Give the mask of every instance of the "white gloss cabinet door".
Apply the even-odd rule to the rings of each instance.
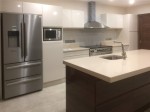
[[[22,2],[19,0],[2,0],[2,11],[5,12],[9,12],[18,13],[22,13]]]
[[[23,2],[23,13],[32,14],[37,14],[42,15],[42,4],[35,3]]]
[[[84,28],[84,12],[79,10],[74,10],[64,9],[63,12],[63,27],[66,28]]]
[[[62,7],[49,5],[43,5],[43,26],[47,26],[58,27],[62,27],[62,17],[63,13],[62,15],[63,11]]]
[[[117,29],[118,28],[119,29],[124,27],[123,23],[124,25],[124,22],[123,15],[119,14],[102,14],[100,15],[101,21],[102,23],[108,27],[112,28],[116,28]]]
[[[54,81],[65,78],[65,74],[62,72],[64,72],[63,57],[63,42],[61,41],[47,41],[43,42],[43,73],[44,83],[45,83],[49,82]]]
[[[72,11],[72,26],[75,28],[84,28],[84,12],[83,11],[73,10]]]
[[[64,9],[63,12],[63,27],[66,28],[71,28],[72,26],[72,11],[70,10]]]
[[[2,0],[0,0],[0,13],[2,10]]]

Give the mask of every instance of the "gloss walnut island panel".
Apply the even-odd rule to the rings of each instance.
[[[85,69],[87,65],[86,64],[88,63],[84,63],[80,60],[85,60],[87,59],[83,58],[65,61],[64,62],[66,65],[66,104],[67,112],[143,112],[144,109],[149,106],[150,100],[150,72],[149,68],[148,59],[146,63],[142,62],[142,58],[144,58],[143,61],[147,59],[150,52],[149,50],[140,50],[136,51],[131,51],[127,52],[128,58],[127,60],[124,60],[124,62],[116,61],[116,67],[118,63],[123,63],[122,67],[123,66],[125,67],[129,66],[128,62],[132,57],[132,56],[136,58],[138,60],[131,61],[130,64],[135,66],[130,68],[130,72],[125,74],[124,71],[129,71],[129,69],[124,69],[120,75],[122,75],[121,79],[119,79],[120,77],[115,76],[119,80],[111,82],[113,80],[104,80],[107,79],[111,79],[114,77],[108,77],[111,76],[107,74],[101,78],[100,76],[95,75],[91,74],[97,72],[95,71],[89,71]],[[109,68],[106,69],[111,71],[108,72],[114,72],[115,66],[114,69]],[[94,61],[94,58],[98,58],[96,57],[87,58],[89,59]],[[82,65],[79,65],[79,60],[81,61]],[[135,63],[140,64],[142,65],[134,65]],[[90,63],[92,64],[88,66],[94,66],[94,64]],[[138,73],[137,71],[135,68],[138,68]],[[99,60],[102,62],[103,64],[103,60]],[[101,65],[96,68],[98,69]],[[128,76],[125,76],[123,77],[124,74]],[[76,61],[76,65],[75,63],[74,61]],[[101,75],[101,73],[98,74]],[[131,73],[132,75],[129,75]],[[107,63],[106,61],[105,64]],[[111,64],[113,63],[112,61]],[[80,69],[78,68],[81,67]],[[106,70],[102,71],[103,72]]]

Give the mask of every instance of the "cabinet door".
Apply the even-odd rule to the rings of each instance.
[[[2,0],[0,0],[0,11],[2,11]]]
[[[44,83],[53,81],[58,80],[64,78],[65,78],[64,72],[63,59],[63,42],[61,41],[44,41],[43,44],[43,71]]]
[[[130,13],[129,18],[129,24],[128,22],[129,26],[129,31],[138,31],[138,19],[137,15],[131,15]]]
[[[123,16],[118,14],[109,14],[107,18],[108,26],[112,28],[123,28]]]
[[[63,27],[66,28],[71,28],[72,26],[72,11],[70,10],[64,9],[63,12]]]
[[[22,2],[19,0],[3,0],[2,3],[2,11],[7,12],[21,13],[22,13]]]
[[[38,14],[42,15],[42,4],[33,3],[23,2],[23,13],[34,14]]]
[[[43,26],[49,26],[58,27],[62,27],[62,15],[63,11],[62,13],[62,7],[55,6],[49,5],[43,5]]]
[[[73,10],[72,11],[72,27],[75,28],[84,28],[84,12],[83,11]]]

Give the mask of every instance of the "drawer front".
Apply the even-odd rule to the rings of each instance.
[[[64,57],[76,56],[81,55],[88,55],[89,57],[89,50],[84,50],[80,51],[67,52],[64,53]]]
[[[64,60],[71,59],[80,58],[84,57],[88,57],[90,55],[88,54],[83,54],[85,55],[80,55],[70,56],[64,57]]]
[[[4,99],[6,99],[20,95],[26,94],[28,93],[37,91],[42,89],[42,82],[43,84],[42,76],[38,75],[37,76],[33,76],[25,78],[23,78],[15,80],[9,81],[5,81],[4,90]]]
[[[42,63],[40,62],[29,62],[31,63],[26,62],[21,64],[17,64],[5,65],[4,68],[4,80],[7,81],[5,80],[10,80],[18,78],[23,78],[23,77],[35,75],[42,74]]]

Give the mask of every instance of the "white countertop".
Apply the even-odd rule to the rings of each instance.
[[[85,50],[89,50],[89,48],[77,47],[73,47],[75,48],[65,48],[64,47],[63,52],[67,52],[80,51]]]
[[[150,60],[149,62],[150,54],[150,50],[135,50],[133,51],[127,51],[127,59],[125,60],[121,59],[117,60],[107,60],[99,57],[102,57],[100,56],[95,56],[82,58],[67,60],[64,61],[64,64],[71,67],[86,73],[90,75],[111,83],[124,79],[140,74],[145,72],[150,71]],[[117,55],[121,55],[121,53],[114,53]]]

